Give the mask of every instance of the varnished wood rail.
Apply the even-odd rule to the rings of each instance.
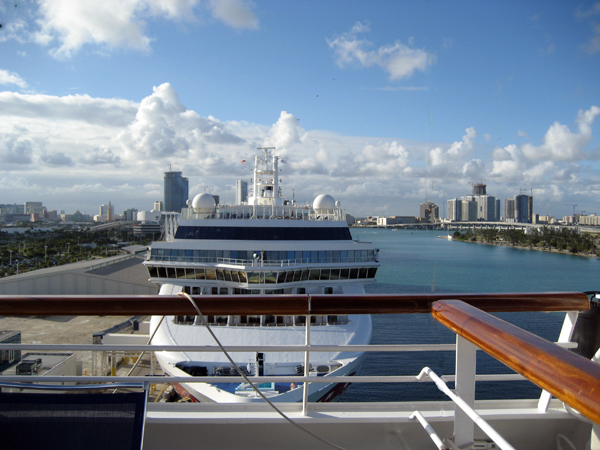
[[[459,299],[484,311],[493,312],[524,311],[578,311],[590,309],[587,294],[576,292],[554,292],[547,293],[422,294],[313,295],[205,295],[192,297],[204,315],[232,315],[248,314],[255,315],[288,315],[369,314],[430,313],[435,300]],[[0,300],[0,316],[103,315],[195,315],[196,311],[188,300],[180,296],[138,295],[105,296],[95,295],[1,295]]]
[[[495,358],[578,411],[600,425],[600,365],[476,308],[458,300],[443,300],[434,303],[432,313],[435,319],[453,331],[471,342]]]

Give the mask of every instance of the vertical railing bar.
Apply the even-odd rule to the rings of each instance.
[[[570,342],[579,313],[578,311],[570,311],[566,313],[557,343],[561,343]],[[540,412],[547,412],[552,396],[548,391],[542,390],[538,403],[537,408]]]
[[[305,344],[308,348],[310,345],[310,341],[311,305],[311,297],[309,293],[307,296],[308,310],[309,314],[306,315],[305,322]],[[308,416],[308,399],[309,383],[304,381],[303,392],[303,399],[302,412],[303,416]],[[308,378],[310,370],[309,359],[309,350],[307,349],[305,352],[304,365],[304,376]]]

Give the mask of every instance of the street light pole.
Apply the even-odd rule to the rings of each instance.
[[[9,265],[12,265],[12,250],[9,250],[10,255],[9,260]]]

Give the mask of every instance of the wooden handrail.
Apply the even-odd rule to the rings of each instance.
[[[480,309],[490,312],[521,311],[577,311],[589,309],[589,300],[586,294],[575,292],[558,293],[531,293],[435,294],[310,295],[205,295],[193,297],[203,314],[212,315],[266,314],[279,315],[369,314],[429,313],[435,300],[459,299]],[[0,316],[103,315],[195,315],[196,311],[187,299],[176,295],[163,296],[153,295],[121,296],[75,295],[1,295],[0,300]]]
[[[596,423],[600,424],[600,365],[511,324],[458,300],[446,300],[434,302],[432,313],[435,319],[453,331],[471,342],[492,356],[575,409]]]

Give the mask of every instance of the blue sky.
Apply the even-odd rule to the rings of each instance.
[[[258,145],[274,145],[287,162],[282,174],[284,193],[309,202],[318,194],[329,193],[354,215],[418,215],[419,202],[435,201],[444,213],[445,199],[471,194],[471,182],[485,180],[490,194],[502,199],[533,189],[534,212],[562,217],[575,211],[600,214],[600,126],[600,2],[434,1],[421,2],[185,0],[31,0],[0,2],[0,203],[42,202],[51,209],[96,213],[98,206],[111,200],[118,212],[127,208],[150,209],[154,200],[162,199],[162,173],[171,166],[190,178],[191,197],[205,189],[233,202],[235,179],[250,178],[250,171],[238,161],[253,155]]]

